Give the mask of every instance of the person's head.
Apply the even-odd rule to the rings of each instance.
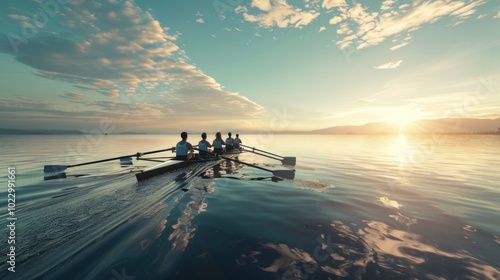
[[[205,140],[207,136],[205,132],[204,131],[201,135],[202,139]]]
[[[181,134],[181,138],[184,140],[185,140],[189,137],[188,136],[187,132],[182,132]]]
[[[240,137],[239,136],[239,134],[236,134],[236,138]]]
[[[228,136],[231,137],[232,135],[232,133],[230,132],[228,132]]]
[[[221,138],[221,133],[219,132],[216,133],[216,138],[219,139]]]

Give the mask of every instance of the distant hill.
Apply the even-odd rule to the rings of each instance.
[[[500,126],[500,118],[494,119],[473,119],[448,118],[444,119],[426,120],[421,120],[413,122],[401,128],[398,124],[383,122],[373,123],[357,126],[337,126],[324,129],[309,131],[313,134],[391,134],[404,132],[405,133],[489,133],[499,133],[498,129]]]
[[[81,135],[84,133],[83,132],[75,130],[42,130],[32,129],[26,130],[16,129],[12,129],[0,128],[0,135]]]

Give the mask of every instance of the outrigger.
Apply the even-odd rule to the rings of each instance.
[[[246,149],[242,150],[235,149],[221,154],[217,154],[206,152],[206,156],[202,157],[198,155],[190,160],[183,160],[173,159],[166,161],[137,173],[135,174],[138,181],[140,181],[166,173],[174,171],[187,166],[209,162],[213,162],[212,166],[218,163],[224,159],[247,165],[264,171],[271,172],[274,176],[286,179],[294,179],[295,175],[295,170],[291,169],[281,170],[273,170],[253,164],[238,160],[237,156],[243,152],[249,152],[275,159],[290,167],[295,165],[296,162],[295,157],[284,157],[264,151],[253,148],[250,150]],[[123,163],[124,162],[130,163],[134,156],[138,159],[144,155],[157,153],[175,150],[175,148],[169,148],[167,149],[159,150],[133,154],[134,155],[128,155],[89,162],[70,165],[48,165],[44,166],[44,172],[52,178],[62,178],[66,177],[61,175],[67,168],[80,166],[99,163],[115,160],[119,160]],[[145,158],[141,160],[153,160],[151,159]],[[258,150],[260,153],[254,151]],[[264,153],[270,154],[268,155],[262,153]]]

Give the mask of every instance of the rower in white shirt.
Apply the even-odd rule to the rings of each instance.
[[[242,145],[242,142],[240,138],[239,139],[239,134],[236,134],[236,138],[233,140],[233,144],[234,148],[238,149],[242,148],[240,146],[241,143]]]
[[[198,144],[198,149],[200,152],[200,156],[208,156],[209,149],[207,149],[213,146],[209,143],[211,142],[206,141],[206,138],[207,136],[205,132],[204,131],[201,135],[202,139]]]
[[[218,132],[216,134],[216,139],[213,140],[212,144],[214,149],[213,152],[219,154],[221,154],[223,151],[223,145],[226,145],[224,141],[221,136],[221,134],[222,133]]]
[[[228,137],[225,142],[226,146],[226,151],[231,151],[233,148],[234,139],[231,137],[232,135],[230,131],[228,134]]]
[[[181,134],[181,138],[182,140],[176,144],[176,149],[175,147],[176,155],[176,159],[189,160],[193,155],[193,149],[192,145],[188,142],[187,141],[188,136],[187,132],[182,132]]]

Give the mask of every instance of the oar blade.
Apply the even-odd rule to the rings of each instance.
[[[133,165],[132,158],[130,157],[123,157],[125,158],[120,158],[120,165],[123,166],[129,166]]]
[[[67,169],[67,166],[65,165],[47,165],[45,166],[44,167],[44,172],[47,173],[54,173],[61,172]]]
[[[283,157],[283,161],[282,159],[281,161],[283,165],[295,166],[296,164],[296,157]]]
[[[295,170],[277,170],[272,172],[274,176],[279,177],[286,179],[293,180],[295,177]]]

